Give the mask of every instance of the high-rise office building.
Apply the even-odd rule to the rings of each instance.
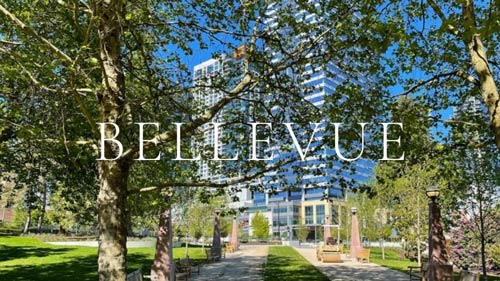
[[[301,171],[306,171],[299,179],[291,165],[280,172],[274,171],[265,174],[260,183],[266,189],[262,191],[254,191],[247,188],[242,188],[238,195],[240,201],[232,206],[247,208],[242,218],[246,226],[242,231],[252,235],[251,219],[257,211],[265,215],[270,224],[273,236],[285,237],[290,236],[296,237],[295,228],[299,223],[311,227],[310,238],[314,238],[320,232],[319,227],[325,223],[328,215],[333,225],[341,225],[348,212],[342,208],[349,187],[341,186],[340,182],[355,183],[363,183],[367,181],[371,174],[374,165],[372,161],[364,159],[357,160],[355,166],[355,172],[344,171],[340,162],[336,162],[331,165],[327,164],[325,159],[316,154],[310,156],[304,161],[292,164],[296,167],[300,166]],[[311,66],[306,67],[308,79],[303,82],[303,86],[313,89],[304,94],[303,98],[316,107],[321,108],[325,102],[325,98],[333,93],[338,85],[346,80],[346,74],[342,73],[334,63],[329,63],[321,70],[316,70]],[[239,56],[237,51],[234,56],[225,56],[221,58],[209,60],[193,67],[195,84],[199,79],[217,71],[224,73],[225,65],[230,64],[234,71],[235,60],[240,61],[245,56]],[[206,106],[212,105],[222,97],[221,93],[208,90],[198,93],[195,99]],[[208,165],[202,164],[200,168],[200,176],[205,179],[209,178],[223,181],[225,177],[209,169]],[[275,145],[274,157],[269,163],[269,165],[291,156],[292,152],[279,152]],[[271,4],[267,13],[269,17],[265,20],[264,24],[271,27],[275,24],[273,15],[276,11]],[[310,148],[313,148],[320,142],[324,134],[324,126],[322,126]],[[213,131],[206,130],[204,142],[208,144],[213,143]],[[298,12],[297,16],[312,22],[316,21],[314,15],[303,15],[304,12]],[[319,152],[325,155],[335,155],[333,149],[326,147]],[[365,77],[356,77],[357,82],[362,85],[370,82]],[[336,75],[327,75],[334,72]],[[321,200],[327,198],[331,200]]]
[[[461,116],[465,114],[472,115],[485,115],[487,111],[486,112],[486,107],[481,99],[475,96],[469,96],[462,105],[454,108],[453,111],[453,116],[456,118]]]

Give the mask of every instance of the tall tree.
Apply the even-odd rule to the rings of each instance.
[[[485,145],[477,146],[457,146],[449,156],[449,167],[455,174],[452,181],[452,186],[454,187],[455,209],[460,215],[454,214],[456,220],[451,222],[455,232],[457,228],[464,230],[464,234],[461,238],[467,237],[473,240],[468,246],[472,247],[475,253],[479,253],[479,258],[481,262],[481,271],[485,277],[488,269],[487,247],[495,243],[495,239],[499,234],[497,224],[493,223],[499,216],[498,209],[500,186],[500,180],[498,176],[500,159],[496,148],[491,141],[492,137],[487,133],[488,127],[488,117],[478,108],[474,108],[463,106],[464,110],[455,116],[454,120],[464,123],[463,128],[454,128],[453,132],[452,144],[472,141],[474,143],[485,143]],[[460,243],[454,243],[462,247]]]
[[[388,85],[402,85],[404,90],[398,94],[418,96],[420,100],[436,110],[433,114],[435,121],[442,122],[441,118],[443,113],[437,110],[461,104],[470,97],[482,97],[487,109],[493,142],[500,150],[500,116],[497,105],[499,98],[497,85],[498,77],[497,67],[499,43],[498,36],[500,32],[498,21],[499,12],[497,3],[493,2],[468,0],[462,1],[444,1],[429,0],[417,2],[411,1],[385,2],[378,7],[381,9],[380,20],[394,27],[387,36],[388,43],[393,47],[386,57],[387,74],[382,82]]]
[[[405,124],[405,129],[402,137],[404,144],[399,148],[405,152],[405,161],[380,163],[374,168],[375,180],[370,190],[372,195],[385,204],[390,210],[392,218],[391,225],[395,228],[399,235],[407,241],[411,251],[416,250],[418,262],[421,263],[422,244],[427,236],[427,230],[428,225],[425,218],[428,213],[428,200],[424,191],[433,184],[442,188],[446,187],[446,183],[440,175],[442,170],[440,148],[430,134],[432,120],[428,113],[428,107],[418,103],[413,99],[408,97],[399,97],[396,103],[392,108],[392,120]]]
[[[223,168],[229,180],[225,182],[201,181],[192,175],[196,168],[191,161],[177,161],[177,134],[182,140],[182,157],[187,158],[185,145],[221,112],[234,127],[226,132],[234,144],[250,143],[248,122],[264,122],[273,124],[273,139],[291,140],[285,126],[277,126],[284,122],[293,122],[303,127],[322,119],[325,113],[303,97],[316,89],[303,86],[312,68],[324,69],[328,64],[335,63],[339,72],[327,74],[332,78],[340,77],[339,73],[349,73],[356,78],[345,79],[328,102],[330,118],[341,121],[364,121],[373,119],[381,109],[387,93],[382,83],[359,87],[363,77],[381,72],[380,55],[389,48],[383,39],[397,24],[377,24],[377,3],[366,1],[331,2],[322,0],[317,6],[304,1],[273,3],[266,1],[242,1],[230,6],[224,1],[125,1],[121,0],[55,1],[5,1],[0,2],[0,45],[2,90],[0,100],[8,108],[9,116],[21,115],[19,119],[2,120],[2,136],[16,126],[29,134],[17,137],[16,142],[32,142],[41,150],[42,145],[51,146],[58,161],[73,162],[65,167],[75,167],[71,173],[97,178],[97,186],[90,180],[85,182],[91,188],[98,187],[97,202],[99,233],[99,280],[124,280],[126,273],[126,240],[128,216],[127,198],[143,192],[152,192],[157,195],[156,201],[163,211],[160,221],[159,250],[168,250],[165,237],[168,233],[166,212],[170,205],[162,201],[164,191],[173,187],[202,186],[223,188],[239,182],[250,182],[267,172],[289,164],[283,171],[293,167],[297,173],[305,172],[290,164],[301,157],[296,153],[271,166],[264,161],[227,161]],[[243,59],[223,72],[202,78],[208,83],[193,83],[188,59],[209,48],[214,57],[222,58],[221,53],[241,46],[245,47]],[[221,92],[221,99],[208,107],[192,99],[194,93],[208,90]],[[349,133],[341,142],[346,150],[353,148],[360,138],[356,133]],[[299,144],[308,143],[309,134],[296,134]],[[159,253],[154,263],[169,263],[167,255]],[[241,158],[249,159],[252,152],[244,149],[239,152]],[[141,127],[145,138],[154,140],[138,143]],[[237,105],[243,102],[249,104],[247,111],[239,110]],[[162,161],[135,161],[139,158],[154,160],[158,155]],[[290,145],[282,145],[281,149],[290,153]],[[214,156],[213,152],[202,152],[203,157]],[[268,135],[259,129],[259,139]],[[305,14],[315,15],[311,21]]]
[[[253,236],[256,238],[261,239],[265,239],[269,237],[269,222],[266,220],[264,215],[257,211],[254,215],[251,222],[251,226],[253,230]]]

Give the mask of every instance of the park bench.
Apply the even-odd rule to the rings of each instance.
[[[460,273],[458,281],[480,281],[480,274],[478,273],[474,273],[464,270],[463,269]]]
[[[217,255],[212,253],[210,248],[206,248],[208,249],[205,249],[206,259],[207,257],[207,262],[214,262],[218,257]]]
[[[342,262],[341,259],[341,255],[339,251],[334,252],[332,251],[324,251],[322,255],[322,261],[325,263],[338,263]]]
[[[189,278],[193,272],[196,272],[199,276],[200,271],[200,267],[198,266],[194,266],[192,263],[191,259],[188,257],[180,259],[179,258],[176,262],[176,269],[178,269],[178,272],[186,272]]]
[[[362,248],[359,253],[358,255],[358,259],[360,262],[364,262],[365,261],[369,263],[370,261],[370,249],[368,248]]]
[[[233,253],[235,250],[235,249],[234,245],[230,244],[226,244],[226,248],[225,246],[227,252],[229,253]]]
[[[143,278],[141,269],[138,269],[128,274],[127,277],[126,281],[143,281]]]
[[[182,281],[180,280],[187,281],[189,276],[187,272],[181,272],[179,268],[176,265],[175,272],[175,280],[178,281]]]
[[[409,271],[410,281],[415,280],[427,280],[428,266],[429,268],[428,262],[423,262],[421,266],[408,266]],[[435,264],[434,266],[436,269],[435,273],[436,272],[440,272],[441,276],[435,276],[436,280],[445,281],[452,281],[454,280],[453,275],[453,270],[452,265],[446,264]],[[440,268],[442,269],[437,269]]]
[[[426,278],[427,271],[428,267],[428,263],[426,262],[425,262],[420,265],[422,266],[408,266],[409,273],[410,279],[409,278],[410,281],[415,280],[425,280]]]
[[[340,255],[343,249],[343,245],[324,245],[322,242],[317,246],[316,251],[317,259],[318,261],[329,262],[341,262]]]

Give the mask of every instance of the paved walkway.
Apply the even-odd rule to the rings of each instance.
[[[311,263],[327,276],[330,280],[341,281],[347,280],[351,281],[366,280],[371,280],[375,281],[379,280],[390,281],[405,281],[409,280],[409,276],[407,274],[372,263],[361,263],[356,261],[352,261],[343,255],[342,256],[343,263],[323,263],[316,258],[316,249],[309,247],[295,247],[295,249]]]
[[[195,273],[191,276],[190,280],[226,280],[231,281],[235,280],[242,281],[257,281],[262,280],[263,274],[263,264],[266,262],[268,253],[268,246],[264,245],[242,245],[239,250],[233,253],[227,253],[225,260],[224,258],[217,262],[205,264],[200,268],[200,272],[199,276]]]

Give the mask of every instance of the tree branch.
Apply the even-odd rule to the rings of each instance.
[[[146,192],[168,188],[173,187],[202,187],[223,188],[250,181],[258,178],[264,175],[265,173],[273,171],[283,166],[294,162],[299,160],[299,156],[282,159],[282,160],[278,162],[266,167],[266,168],[252,174],[233,178],[224,183],[216,183],[207,181],[195,182],[168,182],[160,184],[159,185],[140,188],[129,191],[129,194],[133,194],[142,192]],[[321,144],[312,149],[310,153],[312,154],[317,151],[322,149],[325,143],[323,141]]]
[[[0,39],[0,43],[11,45],[16,45],[14,46],[22,45],[22,43],[18,42],[8,41]]]
[[[239,83],[213,106],[204,114],[200,117],[192,121],[186,123],[183,127],[184,136],[189,137],[193,134],[195,130],[204,124],[211,121],[224,107],[239,96],[247,87],[256,87],[258,80],[252,75],[250,70],[247,70]],[[284,58],[268,72],[263,74],[264,77],[269,77],[272,73],[276,73],[285,70],[296,62],[292,59],[299,57],[301,54],[306,53],[312,48],[320,44],[326,34],[332,31],[334,27],[330,27],[307,43],[298,45],[298,47]],[[177,130],[175,129],[170,130],[155,136],[156,143],[152,142],[145,143],[143,146],[144,152],[158,146],[172,141],[176,138]],[[123,153],[122,158],[130,160],[137,154],[139,147],[136,145]]]
[[[461,35],[460,34],[459,30],[453,25],[447,22],[449,22],[449,21],[447,17],[444,14],[439,6],[432,0],[429,0],[427,1],[431,7],[441,20],[442,21],[442,25],[447,25],[446,27],[449,32],[457,36]]]
[[[44,45],[58,57],[67,63],[73,66],[77,61],[73,61],[71,58],[45,38],[39,35],[35,30],[24,23],[6,9],[0,4],[0,12],[9,18],[20,30],[28,35],[33,37],[39,41]],[[72,87],[72,92],[81,110],[88,122],[92,130],[95,134],[99,134],[95,123],[89,111],[81,99],[78,94],[78,90]],[[31,80],[35,82],[35,84],[39,85],[33,75],[31,75],[25,68]],[[88,40],[88,36],[90,36],[90,30],[93,20],[92,18],[89,27],[87,36],[84,40]],[[40,87],[50,90],[50,88],[43,86]]]
[[[479,80],[463,71],[464,70],[455,70],[455,71],[437,74],[428,79],[421,81],[407,90],[402,93],[395,95],[398,96],[402,96],[407,95],[417,90],[421,87],[432,82],[437,81],[442,78],[453,76],[455,75],[464,79],[472,83],[476,86],[480,86]]]
[[[70,64],[72,64],[73,60],[61,50],[58,48],[45,38],[39,35],[34,29],[30,27],[25,24],[15,16],[12,14],[0,4],[0,12],[10,19],[15,25],[25,33],[35,38],[44,44],[48,49],[52,51],[60,58]]]
[[[255,79],[251,75],[247,73],[239,83],[236,87],[231,90],[228,95],[222,98],[203,115],[195,120],[188,122],[184,125],[184,130],[186,138],[187,137],[191,136],[197,128],[213,119],[218,112],[225,106],[237,97],[244,89],[252,84],[255,84]],[[176,129],[172,129],[156,136],[154,138],[157,142],[158,145],[164,144],[174,140],[176,136],[177,131]],[[123,153],[123,158],[131,159],[138,151],[138,146],[135,146]],[[144,151],[151,149],[157,145],[152,142],[148,143],[144,144]]]

